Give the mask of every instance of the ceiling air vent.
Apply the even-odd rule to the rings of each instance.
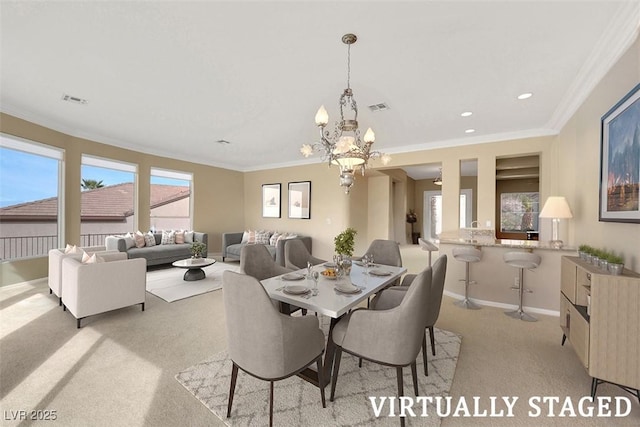
[[[77,104],[86,105],[88,102],[88,100],[76,97],[71,95],[65,94],[62,96],[62,100]]]
[[[389,106],[385,103],[381,103],[377,104],[369,105],[368,108],[372,111],[379,111],[388,110],[389,108]]]
[[[222,139],[220,139],[214,142],[217,142],[215,143],[227,145],[231,144],[230,141],[229,141]]]

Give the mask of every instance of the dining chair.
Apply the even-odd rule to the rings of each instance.
[[[427,315],[425,323],[425,327],[429,332],[432,355],[436,356],[434,330],[434,326],[438,319],[441,307],[446,274],[447,260],[446,254],[442,254],[434,263],[432,269],[432,276],[430,298],[427,307]],[[388,288],[374,298],[371,303],[372,310],[386,310],[398,306],[406,295],[408,290],[416,275],[411,274],[407,274],[403,279],[401,286]],[[426,345],[426,336],[425,334],[422,345],[424,372],[425,376],[428,376],[427,356]]]
[[[316,265],[324,263],[328,261],[312,256],[303,241],[298,239],[292,239],[285,242],[284,252],[285,256],[285,267],[293,269],[299,269],[306,268],[308,261],[312,265]]]
[[[370,244],[365,254],[373,255],[374,263],[399,267],[402,267],[402,259],[398,243],[392,240],[378,239],[374,239]],[[400,284],[400,279],[398,278],[387,286],[396,286]]]
[[[323,374],[322,357],[325,345],[324,335],[320,329],[318,320],[315,316],[291,317],[278,312],[273,306],[267,293],[256,278],[230,271],[224,271],[222,279],[228,349],[228,353],[232,363],[232,369],[227,410],[227,419],[231,416],[234,395],[239,368],[253,377],[270,382],[269,403],[269,425],[273,426],[274,382],[295,375],[313,364],[317,363],[318,377],[322,406],[326,408],[325,393],[325,382]]]
[[[295,270],[284,267],[276,263],[269,252],[264,245],[258,244],[253,245],[244,245],[241,250],[240,257],[240,272],[253,277],[259,281],[291,272]],[[279,306],[281,312],[285,314],[290,314],[300,309],[299,307],[291,306],[287,304],[274,302],[275,306]],[[302,310],[302,314],[306,314],[306,310]]]
[[[332,338],[336,347],[330,401],[334,401],[342,352],[346,352],[355,356],[384,365],[396,367],[399,398],[404,395],[402,369],[405,365],[411,367],[415,395],[418,396],[416,361],[424,336],[424,326],[426,322],[427,313],[424,307],[428,304],[431,287],[432,273],[428,266],[424,271],[416,276],[399,305],[387,310],[370,310],[362,308],[353,310],[336,324],[332,332]],[[404,417],[400,417],[401,426],[404,426]]]

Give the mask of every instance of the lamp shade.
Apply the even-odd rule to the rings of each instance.
[[[539,215],[540,218],[572,218],[573,216],[570,208],[565,198],[561,196],[551,196],[548,197],[542,210]]]

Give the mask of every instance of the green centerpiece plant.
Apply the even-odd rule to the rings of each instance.
[[[193,258],[200,258],[206,255],[206,248],[207,248],[205,244],[201,242],[194,242],[191,247],[191,253]]]
[[[350,274],[351,268],[351,257],[353,256],[355,240],[355,236],[357,232],[354,228],[350,227],[339,234],[334,238],[335,250],[337,260],[341,265],[346,275]]]

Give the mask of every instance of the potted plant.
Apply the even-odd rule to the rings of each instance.
[[[608,263],[608,270],[611,274],[616,275],[621,275],[624,269],[623,258],[620,256],[610,253],[607,258]]]
[[[417,221],[417,216],[413,209],[408,210],[410,211],[406,215],[406,222],[410,224],[411,224],[411,237],[413,244],[418,244],[418,238],[420,237],[419,233],[415,233],[414,230],[414,225]]]
[[[580,244],[578,250],[580,259],[587,260],[587,255],[589,255],[592,249],[589,245],[584,244]]]
[[[201,242],[194,242],[191,247],[191,250],[192,258],[196,259],[198,258],[202,258],[205,254],[206,256],[206,249],[207,249],[205,244]]]
[[[351,257],[353,256],[356,230],[350,227],[339,234],[334,238],[335,249],[338,259],[342,264],[345,274],[350,274],[351,266]]]

